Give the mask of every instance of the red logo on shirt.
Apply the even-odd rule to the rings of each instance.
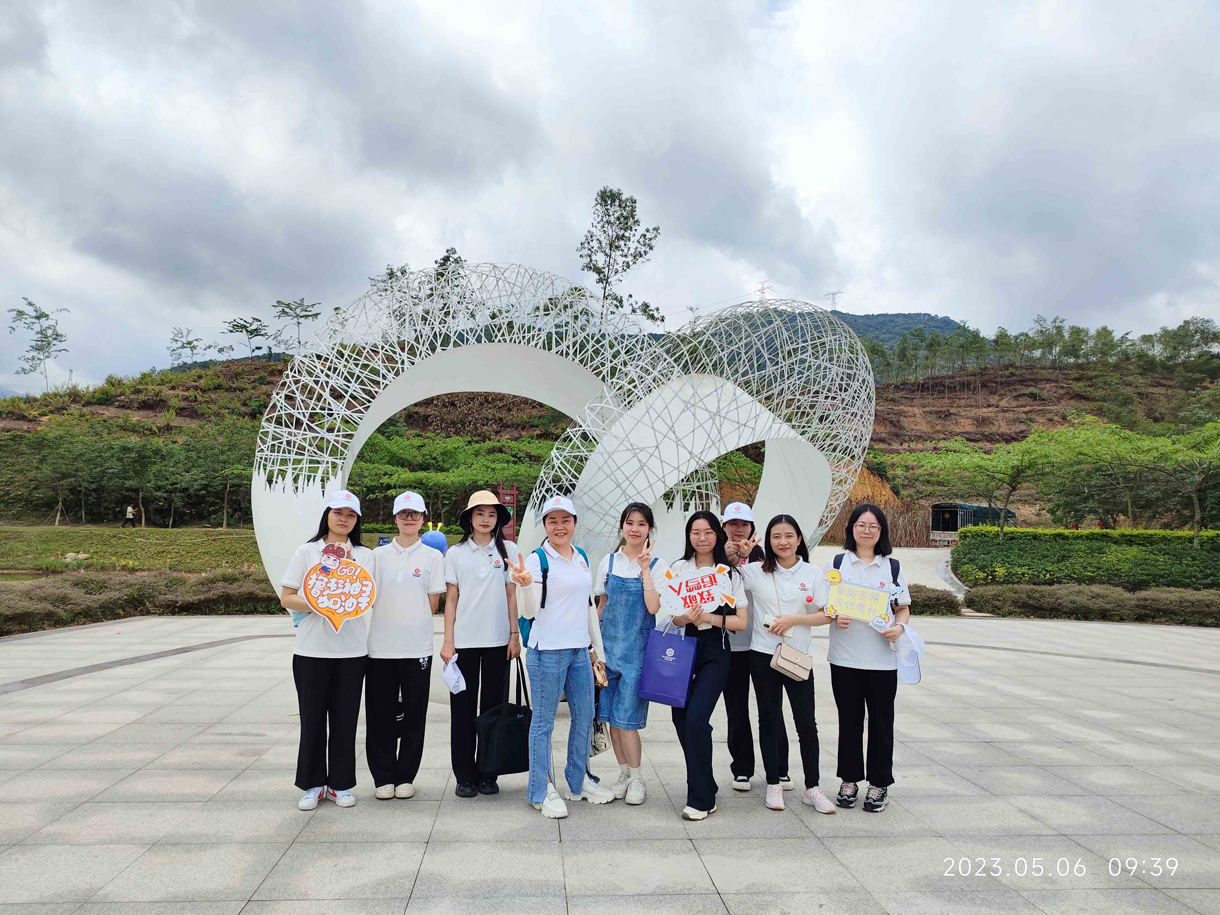
[[[413,574],[414,577],[421,577],[421,571],[419,568],[415,568]]]
[[[501,560],[497,559],[493,561],[493,567],[499,569],[497,568],[501,568]]]

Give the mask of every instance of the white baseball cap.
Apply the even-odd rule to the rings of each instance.
[[[743,502],[731,502],[725,509],[721,519],[722,523],[732,520],[737,520],[754,523],[751,508]]]
[[[542,510],[541,517],[543,519],[551,512],[559,510],[566,511],[574,517],[576,517],[576,510],[571,500],[561,495],[556,495],[547,500]]]
[[[360,499],[349,491],[343,490],[333,494],[327,504],[327,508],[332,509],[349,508],[355,511],[359,517],[361,513]]]
[[[422,496],[415,492],[407,491],[398,495],[394,501],[392,514],[396,515],[400,512],[406,510],[411,510],[426,514],[427,510]]]

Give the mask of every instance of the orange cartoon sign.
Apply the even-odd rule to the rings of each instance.
[[[680,576],[667,569],[665,573],[666,582],[660,593],[661,610],[672,616],[681,615],[693,609],[713,610],[723,604],[735,607],[735,599],[732,595],[728,566],[718,565],[711,571],[704,570]],[[703,623],[699,628],[711,628],[711,624]]]
[[[339,631],[344,622],[362,615],[372,606],[375,594],[374,580],[369,572],[357,563],[347,558],[343,546],[329,543],[322,551],[321,561],[307,572],[302,589],[302,595],[311,608],[328,620],[335,632]]]

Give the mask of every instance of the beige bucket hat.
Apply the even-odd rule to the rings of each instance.
[[[498,517],[498,528],[508,524],[511,518],[508,508],[499,501],[495,494],[487,490],[480,490],[471,494],[466,507],[459,516],[459,523],[462,527],[467,525],[474,508],[485,505],[496,506]]]

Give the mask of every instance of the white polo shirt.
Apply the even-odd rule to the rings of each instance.
[[[629,559],[620,549],[613,554],[614,558],[613,573],[615,577],[627,579],[639,579],[641,575],[641,568],[637,560]],[[606,583],[609,572],[610,554],[602,558],[598,568],[593,593],[595,598],[606,593]],[[655,556],[651,567],[653,583],[664,580],[664,576],[667,566],[664,562]]]
[[[370,609],[360,616],[344,621],[336,634],[327,618],[315,612],[308,613],[296,629],[294,654],[307,657],[324,658],[340,658],[361,657],[367,655],[367,640],[371,613]],[[302,590],[306,573],[320,562],[324,541],[318,540],[301,545],[294,553],[281,581],[281,586]],[[374,552],[366,547],[354,547],[348,542],[342,545],[351,551],[351,559],[373,574],[376,581]]]
[[[749,604],[743,575],[738,572],[729,576],[731,584],[731,594],[735,602],[735,608],[739,614],[743,614],[743,608],[748,608]],[[670,564],[669,568],[677,577],[685,577],[694,573],[714,570],[714,566],[697,567],[695,560],[679,559]],[[672,617],[663,610],[657,613],[656,628],[665,628]]]
[[[454,629],[454,644],[456,649],[508,646],[510,632],[506,586],[512,584],[507,566],[492,539],[486,547],[480,547],[472,538],[450,548],[444,557],[446,582],[457,586],[459,594]],[[515,563],[520,553],[514,542],[505,542],[509,563]]]
[[[761,562],[750,563],[743,569],[751,602],[751,649],[771,656],[781,641],[802,652],[811,654],[812,626],[793,626],[782,638],[771,633],[762,626],[765,616],[799,615],[816,613],[821,609],[816,602],[817,580],[823,575],[818,567],[799,559],[791,569],[785,569],[777,563],[773,573],[764,572]]]
[[[430,596],[445,593],[444,558],[439,551],[418,541],[404,549],[395,537],[391,542],[374,550],[376,594],[368,636],[368,654],[370,658],[416,658],[431,657],[434,646],[433,623]]]
[[[838,666],[860,669],[893,670],[897,669],[897,656],[892,644],[866,622],[852,619],[847,629],[841,629],[836,623],[829,626],[828,662]],[[893,581],[889,557],[876,556],[871,562],[866,563],[850,551],[846,551],[839,570],[844,581],[866,586],[888,588],[895,584],[900,588],[897,598],[897,606],[909,605],[911,600],[905,573],[900,567],[897,583]],[[815,602],[819,607],[825,607],[828,601],[829,585],[825,580],[825,572],[834,568],[832,559],[820,577]]]
[[[587,648],[591,643],[589,624],[589,603],[592,585],[591,570],[581,554],[573,548],[572,559],[563,558],[547,540],[542,547],[548,558],[546,607],[539,608],[531,626],[528,648],[544,650]],[[541,563],[537,554],[531,550],[525,561],[526,568],[533,576],[539,599],[541,595]]]

